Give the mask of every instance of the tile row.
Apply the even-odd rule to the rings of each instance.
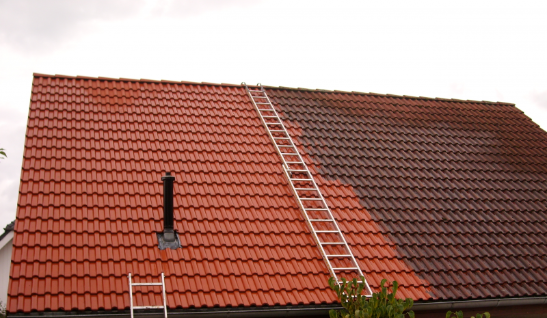
[[[359,102],[358,108],[366,107],[368,104],[375,103],[390,105],[402,105],[406,106],[413,105],[421,107],[446,108],[467,109],[481,109],[485,111],[507,111],[511,112],[522,113],[514,104],[501,102],[496,102],[465,100],[422,97],[402,96],[386,94],[351,92],[323,91],[312,91],[304,89],[285,89],[272,87],[268,87],[267,92],[271,98],[285,98],[291,101],[290,104],[294,101],[300,100],[315,101],[319,103],[328,104],[333,101],[342,101]]]
[[[82,79],[53,78],[43,77],[35,77],[33,84],[33,92],[37,93],[44,92],[50,92],[61,95],[67,94],[72,91],[79,88],[90,89],[113,90],[124,91],[129,90],[148,91],[148,95],[171,92],[176,92],[181,91],[187,93],[192,93],[201,95],[206,94],[220,94],[245,95],[245,91],[242,86],[226,85],[211,85],[196,83],[191,83],[147,80],[121,79],[98,79],[94,78]]]
[[[426,109],[419,107],[402,107],[398,105],[391,105],[393,106],[369,104],[365,107],[359,107],[358,103],[354,103],[354,115],[346,111],[348,104],[335,101],[330,102],[328,105],[314,105],[313,101],[302,100],[295,104],[289,104],[285,101],[274,100],[274,104],[282,109],[288,105],[291,107],[290,112],[303,121],[310,121],[327,123],[334,122],[361,124],[363,121],[374,120],[374,119],[387,122],[383,120],[388,118],[388,122],[393,122],[398,119],[404,119],[404,124],[415,124],[430,123],[434,126],[441,127],[444,125],[447,127],[459,126],[468,124],[487,125],[493,125],[493,128],[498,129],[496,125],[529,125],[531,130],[534,124],[531,120],[525,117],[515,117],[513,113],[493,112],[468,112],[466,114],[457,108],[430,108]],[[332,112],[332,108],[336,108],[337,112]]]

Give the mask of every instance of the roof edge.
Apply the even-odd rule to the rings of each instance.
[[[58,74],[53,75],[49,74],[37,73],[33,73],[33,77],[57,78],[78,79],[100,80],[109,81],[134,82],[157,83],[162,83],[185,84],[201,85],[216,86],[228,86],[241,87],[241,84],[223,83],[198,82],[186,81],[160,80],[148,79],[140,78],[142,79],[125,78],[119,77],[121,78],[101,77],[102,76],[97,77],[83,76],[80,75],[74,76]],[[248,86],[254,86],[253,84]]]
[[[212,308],[178,309],[172,310],[168,310],[168,316],[173,317],[186,317],[193,316],[201,318],[225,318],[237,316],[246,318],[257,317],[267,317],[271,318],[284,317],[300,317],[305,316],[328,315],[328,311],[332,309],[342,309],[340,305],[326,304],[321,305],[304,305],[282,306],[246,307]],[[72,318],[119,318],[131,316],[129,310],[124,310],[116,311],[104,311],[66,312],[62,311],[52,312],[42,312],[18,313],[8,314],[8,317],[35,318],[51,318],[55,317]],[[146,318],[163,318],[164,314],[162,310],[148,311],[134,312],[134,316]]]
[[[415,96],[407,95],[385,94],[370,92],[348,91],[320,89],[315,89],[296,87],[274,86],[262,85],[262,87],[269,89],[295,90],[302,91],[322,92],[327,93],[338,93],[364,95],[396,98],[422,100],[431,100],[449,102],[470,103],[493,104],[499,104],[504,105],[515,106],[517,104],[498,101],[497,102],[482,100],[484,101],[455,99],[436,97]],[[53,75],[40,73],[33,73],[34,77],[62,78],[73,79],[84,79],[99,80],[114,81],[133,82],[156,83],[188,84],[193,85],[222,86],[242,87],[242,84],[222,83],[201,82],[183,81],[162,80],[144,79],[118,78],[80,76],[82,75],[73,76],[58,74]],[[250,87],[260,87],[257,85],[246,85]]]
[[[328,315],[329,310],[335,309],[338,310],[343,308],[337,304],[323,304],[321,305],[305,305],[283,306],[212,308],[182,309],[170,310],[169,317],[181,317],[195,316],[201,318],[227,318],[235,316],[244,318],[259,317],[267,317],[271,318],[284,317],[298,317],[307,316]],[[547,305],[547,296],[539,297],[499,298],[468,300],[444,301],[416,302],[411,309],[415,311],[451,310],[485,308],[485,309],[492,308],[512,306],[522,306]],[[8,314],[9,317],[36,318],[51,318],[55,317],[70,318],[120,318],[130,316],[129,310],[122,310],[120,311],[104,311],[66,312],[62,311],[52,312],[44,312],[20,313]],[[163,311],[149,311],[147,312],[138,312],[133,315],[138,317],[149,318],[163,318]]]
[[[4,231],[1,235],[0,233],[0,241],[9,234],[9,233],[14,231],[15,221],[14,219],[13,221],[8,224],[4,227]]]
[[[272,89],[293,90],[308,91],[330,93],[338,93],[351,94],[364,95],[386,97],[407,99],[424,100],[432,100],[448,102],[470,103],[493,104],[499,104],[503,105],[516,106],[516,104],[512,103],[497,101],[497,102],[482,100],[483,101],[473,100],[468,100],[449,98],[434,97],[416,96],[406,95],[386,94],[370,92],[350,91],[320,89],[301,88],[301,87],[296,88],[292,87],[277,86],[271,86],[263,85],[264,88]]]
[[[443,301],[419,302],[414,303],[412,310],[418,311],[441,310],[449,310],[456,309],[454,310],[477,308],[491,308],[511,306],[541,305],[547,305],[547,296],[543,296],[539,297],[529,297],[507,298],[492,298],[469,300]]]

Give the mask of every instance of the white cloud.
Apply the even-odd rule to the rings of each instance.
[[[119,0],[115,1],[105,0],[83,1],[61,0],[38,1],[30,0],[1,0],[0,5],[0,41],[22,52],[38,54],[48,50],[52,50],[69,40],[89,32],[90,23],[94,21],[106,21],[118,19],[124,19],[136,14],[144,2],[140,0]]]
[[[7,158],[0,161],[0,229],[15,219],[16,206],[17,202],[23,150],[24,146],[24,139],[26,128],[26,114],[12,109],[0,108],[0,125],[1,129],[0,148],[6,149]]]
[[[90,1],[56,0],[41,1],[29,0],[0,0],[0,42],[27,54],[42,54],[48,51],[61,49],[68,42],[92,32],[98,23],[107,23],[113,21],[122,21],[142,15],[148,18],[182,18],[194,16],[229,7],[251,5],[252,1],[244,0],[206,0],[202,1],[182,0],[166,0],[162,1],[152,0],[94,0]]]
[[[547,111],[547,89],[539,93],[537,92],[532,93],[532,98],[538,107],[545,111]]]

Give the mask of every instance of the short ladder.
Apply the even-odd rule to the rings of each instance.
[[[164,273],[161,273],[161,282],[155,283],[132,283],[132,277],[130,272],[128,278],[129,282],[130,304],[130,308],[131,318],[134,318],[134,310],[157,309],[163,309],[164,313],[164,318],[167,318],[167,308],[166,301],[165,284]],[[162,290],[163,304],[162,306],[133,306],[133,286],[161,286]]]
[[[283,169],[302,212],[331,274],[338,284],[342,284],[342,276],[348,280],[355,278],[360,282],[360,278],[364,276],[334,217],[312,175],[285,127],[282,120],[272,104],[263,87],[259,83],[256,89],[250,89],[246,84],[242,82],[270,137],[283,163]],[[371,297],[372,291],[365,279],[366,295]]]

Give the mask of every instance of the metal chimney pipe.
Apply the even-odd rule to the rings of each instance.
[[[164,240],[167,242],[175,242],[173,208],[173,183],[176,177],[172,176],[170,172],[166,172],[166,175],[161,178],[163,182],[163,189],[164,207],[163,205],[164,213]]]

